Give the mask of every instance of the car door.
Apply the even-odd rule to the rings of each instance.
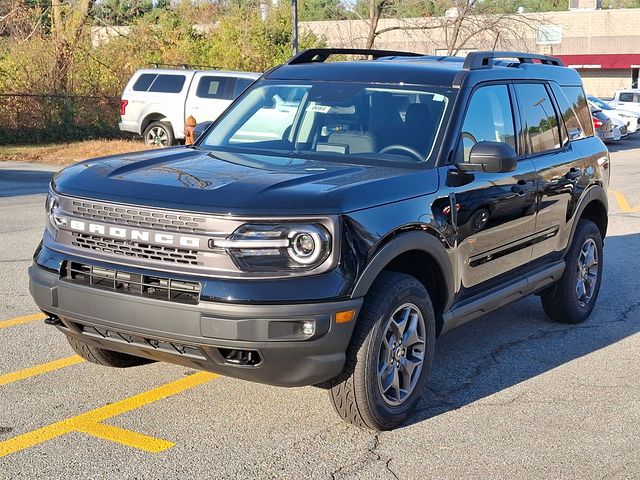
[[[193,116],[197,122],[210,121],[216,120],[220,114],[224,111],[231,102],[234,97],[234,93],[236,77],[221,75],[214,72],[197,72],[194,77],[188,96],[186,100],[185,113],[186,117]]]
[[[588,184],[584,172],[585,165],[582,154],[579,149],[579,141],[592,133],[588,106],[582,87],[561,87],[556,84],[534,83],[518,83],[514,85],[522,119],[527,155],[533,162],[537,172],[538,194],[538,211],[536,222],[532,259],[539,259],[549,256],[559,260],[570,235],[572,214],[584,189],[583,185]],[[576,111],[580,112],[581,122]]]
[[[535,228],[536,201],[536,175],[533,163],[529,158],[520,159],[515,170],[507,173],[490,173],[482,171],[462,172],[449,166],[446,175],[448,184],[455,199],[455,222],[457,232],[458,272],[462,290],[462,298],[491,287],[492,281],[516,269],[527,266],[530,261],[532,249],[530,240]],[[469,154],[474,144],[482,141],[505,142],[518,151],[521,147],[518,132],[518,116],[511,88],[506,84],[489,84],[475,89],[472,93],[459,134],[456,162],[469,161]],[[453,183],[451,175],[458,177]]]

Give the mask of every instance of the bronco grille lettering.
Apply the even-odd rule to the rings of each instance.
[[[163,245],[172,245],[176,244],[183,247],[196,248],[200,248],[200,239],[196,237],[192,237],[172,234],[168,233],[155,233],[147,231],[129,228],[103,225],[99,224],[76,220],[70,220],[69,225],[70,229],[75,231],[98,234],[114,238],[136,241],[152,242]]]

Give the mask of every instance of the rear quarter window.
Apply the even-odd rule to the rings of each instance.
[[[167,93],[177,93],[181,92],[184,85],[186,79],[184,75],[163,74],[159,74],[151,85],[148,91],[152,92]]]
[[[147,91],[157,76],[157,74],[142,74],[135,82],[132,88],[135,91]]]
[[[586,136],[590,136],[594,135],[592,117],[585,93],[582,87],[576,86],[563,86],[562,90],[576,115],[582,130]],[[564,108],[562,104],[560,108]]]
[[[634,94],[632,93],[620,93],[619,97],[619,101],[624,102],[634,102]]]

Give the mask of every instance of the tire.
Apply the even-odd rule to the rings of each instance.
[[[145,129],[143,135],[144,141],[146,145],[162,147],[168,147],[175,144],[175,138],[173,130],[169,123],[160,121],[156,121],[150,123]]]
[[[575,324],[585,321],[591,313],[596,303],[602,279],[603,265],[603,243],[601,234],[597,226],[591,220],[581,219],[577,226],[573,241],[565,257],[566,266],[563,275],[557,284],[541,294],[541,299],[544,311],[551,320],[562,323]],[[595,252],[595,257],[591,259],[589,252]],[[579,285],[579,280],[584,287],[584,292]],[[587,279],[592,278],[592,285]]]
[[[414,277],[404,274],[384,271],[375,282],[366,296],[351,340],[343,373],[331,381],[329,394],[335,410],[342,419],[361,428],[375,430],[390,430],[403,424],[409,414],[414,408],[421,396],[431,372],[435,343],[435,317],[429,294],[423,285]],[[395,349],[386,347],[383,339],[387,339],[386,345],[392,345],[400,335],[395,319],[405,326],[404,342]],[[419,360],[421,350],[422,362],[419,367],[414,366],[411,373],[404,367]],[[397,374],[400,387],[409,387],[409,392],[403,393],[393,386]],[[378,370],[383,364],[391,368],[384,369],[391,374],[379,375]],[[416,328],[416,335],[409,335],[412,324]],[[407,318],[407,309],[409,320],[402,322],[402,318]],[[396,358],[402,358],[401,362],[396,362]]]
[[[153,363],[153,360],[130,355],[123,353],[107,350],[92,346],[74,337],[67,336],[67,339],[72,348],[79,356],[92,363],[104,366],[119,368],[128,368]]]

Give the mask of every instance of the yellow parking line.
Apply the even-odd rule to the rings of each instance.
[[[170,448],[173,444],[169,442],[115,427],[101,425],[100,422],[121,414],[128,412],[161,399],[169,397],[207,382],[214,379],[217,375],[205,372],[199,372],[150,390],[116,402],[17,436],[7,440],[0,442],[0,458],[26,449],[35,446],[52,439],[73,432],[83,432],[119,443],[152,452],[157,452]]]
[[[152,453],[156,453],[170,448],[176,444],[162,439],[156,438],[118,427],[101,423],[90,423],[78,428],[78,430],[101,439],[108,440]]]
[[[0,329],[31,322],[33,321],[42,320],[45,318],[45,314],[39,313],[38,314],[34,314],[16,318],[3,321],[0,321]]]
[[[0,375],[0,386],[1,386],[28,378],[46,373],[69,366],[84,362],[84,359],[76,355],[74,355],[50,362],[6,374]]]
[[[640,212],[640,207],[631,207],[623,193],[620,191],[613,191],[614,195],[619,206],[623,212],[628,213],[633,213]]]

